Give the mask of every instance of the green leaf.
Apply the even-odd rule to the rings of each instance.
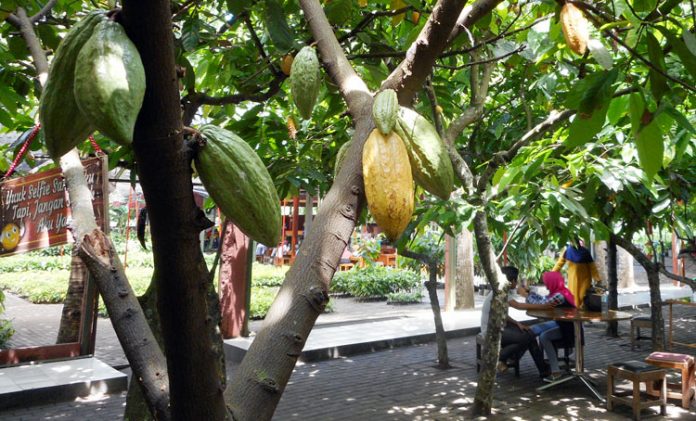
[[[631,119],[631,123],[632,131],[634,135],[639,131],[640,125],[641,120],[645,111],[645,104],[643,100],[642,95],[638,93],[634,93],[630,95],[629,106],[630,115]]]
[[[200,39],[201,20],[196,19],[185,20],[182,30],[181,38],[182,48],[186,51],[193,51],[198,46]]]
[[[696,55],[696,36],[686,29],[684,29],[682,33],[682,36],[684,43],[690,53],[691,52],[695,57]]]
[[[657,121],[654,120],[642,128],[638,133],[636,137],[636,144],[638,152],[640,165],[646,174],[648,179],[652,179],[662,166],[664,150],[664,144],[662,138],[662,133]]]
[[[286,20],[283,8],[277,0],[266,0],[265,5],[265,22],[270,38],[277,49],[281,52],[287,52],[293,48],[295,38]]]
[[[690,36],[692,41],[695,37],[685,28],[682,33],[685,40],[683,41],[665,27],[659,26],[655,27],[661,32],[673,49],[674,53],[676,53],[683,65],[690,74],[692,78],[696,79],[696,56],[694,50],[696,50],[696,45],[692,48],[684,41]]]
[[[569,137],[563,142],[566,147],[571,149],[583,145],[592,139],[594,135],[600,132],[604,124],[609,106],[605,105],[600,109],[593,112],[590,118],[583,118],[580,114],[576,114],[576,116],[569,128]]]
[[[618,76],[618,70],[614,69],[609,71],[603,71],[594,73],[579,81],[573,88],[566,101],[566,105],[570,108],[577,109],[579,114],[585,118],[589,118],[593,111],[604,107],[610,100],[615,90],[613,85]]]
[[[693,134],[696,134],[696,130],[693,126],[683,114],[675,108],[671,106],[665,108],[665,112],[675,120],[679,125],[681,127],[687,130]]]
[[[647,32],[646,37],[648,48],[648,54],[651,64],[661,70],[661,71],[666,73],[666,67],[661,47],[659,43],[652,33]],[[652,68],[649,71],[651,92],[658,102],[669,89],[665,76],[659,72]]]
[[[612,99],[608,110],[607,115],[609,121],[611,125],[616,125],[623,116],[627,114],[630,99],[629,95],[624,95]]]
[[[657,0],[632,0],[633,8],[636,12],[649,12],[653,11],[656,7],[657,3]]]
[[[325,13],[330,23],[337,26],[342,25],[351,20],[352,16],[353,8],[353,4],[352,0],[334,0],[327,4],[324,8]]]
[[[226,2],[228,9],[235,17],[239,15],[243,12],[247,10],[252,3],[251,0],[227,0]]]

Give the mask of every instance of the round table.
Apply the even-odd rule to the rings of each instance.
[[[584,348],[582,342],[582,323],[585,321],[599,321],[610,322],[630,319],[632,314],[625,312],[610,310],[603,312],[597,312],[574,308],[555,308],[544,310],[528,310],[527,315],[538,318],[559,321],[572,322],[574,326],[576,356],[575,367],[575,372],[568,376],[564,376],[557,380],[536,389],[540,391],[568,381],[577,378],[590,389],[591,392],[600,400],[604,402],[605,398],[597,391],[591,380],[584,373]]]

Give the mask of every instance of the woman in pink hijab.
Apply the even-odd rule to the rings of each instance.
[[[571,292],[565,285],[564,279],[560,272],[544,272],[541,279],[549,292],[545,297],[522,287],[518,288],[518,293],[526,297],[526,303],[521,303],[511,300],[509,304],[513,307],[526,310],[535,309],[550,309],[558,306],[565,307],[576,307],[575,299]],[[573,323],[567,322],[548,321],[530,326],[531,330],[539,336],[539,340],[548,358],[551,372],[550,376],[543,380],[552,381],[559,379],[561,375],[556,352],[552,342],[561,339],[573,341]]]

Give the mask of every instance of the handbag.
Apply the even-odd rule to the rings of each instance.
[[[587,289],[583,302],[585,309],[589,311],[600,312],[602,311],[602,297],[605,291],[599,287],[592,286]]]

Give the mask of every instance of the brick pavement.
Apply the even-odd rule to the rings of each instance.
[[[449,340],[448,345],[453,368],[445,371],[435,368],[436,347],[434,343],[400,348],[326,361],[298,365],[276,411],[275,420],[300,420],[450,420],[471,419],[468,413],[476,387],[474,336]],[[591,397],[590,393],[574,380],[552,389],[538,393],[534,389],[542,384],[530,357],[526,356],[521,360],[521,378],[515,378],[512,370],[499,376],[496,394],[494,419],[537,420],[623,420],[630,416],[629,407],[618,406],[618,413],[608,413],[600,402]],[[72,419],[118,419],[122,417],[125,396],[121,394],[93,398],[76,402],[58,403],[0,412],[0,420]],[[598,384],[598,390],[605,392],[606,365],[612,362],[641,359],[649,353],[647,341],[642,341],[643,348],[631,352],[628,337],[628,322],[620,322],[620,328],[623,338],[609,339],[603,335],[604,324],[586,324],[586,369]],[[681,328],[680,335],[684,340],[696,341],[696,316],[689,316],[696,312],[679,309],[677,323]],[[696,419],[696,404],[689,412],[669,404],[667,419]],[[230,366],[227,373],[233,378],[237,366]],[[648,419],[658,419],[647,411],[643,415]],[[674,351],[689,352],[682,348]]]

